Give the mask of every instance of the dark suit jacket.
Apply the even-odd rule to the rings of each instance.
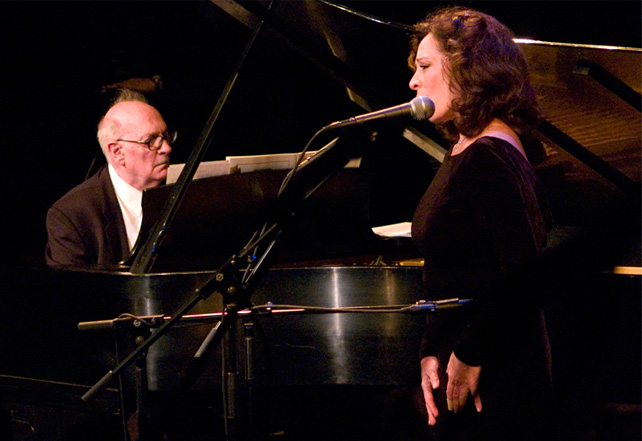
[[[106,164],[93,176],[67,193],[48,210],[46,221],[48,240],[46,248],[46,261],[49,266],[94,264],[103,265],[111,265],[125,259],[129,253],[126,231],[122,215],[114,189],[110,179]]]

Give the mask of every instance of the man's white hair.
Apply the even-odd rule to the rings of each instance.
[[[97,137],[98,142],[104,155],[108,160],[108,152],[107,147],[109,143],[120,136],[121,130],[121,125],[112,118],[106,118],[103,116],[98,124]],[[117,104],[122,102],[135,101],[149,104],[149,102],[145,96],[139,92],[128,89],[119,89],[115,97],[110,104],[108,111]]]

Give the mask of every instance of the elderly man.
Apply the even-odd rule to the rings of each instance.
[[[142,189],[159,185],[166,177],[170,161],[171,144],[176,138],[176,132],[168,132],[167,127],[160,113],[140,96],[126,95],[118,100],[107,112],[99,123],[97,137],[107,162],[96,174],[67,193],[48,210],[46,222],[48,238],[46,249],[46,261],[49,266],[95,264],[108,266],[125,260],[138,237],[142,219]]]

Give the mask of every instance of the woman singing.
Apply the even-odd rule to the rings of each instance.
[[[551,222],[546,199],[528,158],[528,150],[538,118],[535,94],[528,80],[527,64],[509,29],[492,17],[474,10],[453,7],[435,11],[414,27],[413,48],[409,61],[415,70],[409,85],[420,96],[429,96],[435,104],[435,113],[430,119],[453,144],[414,214],[412,230],[413,241],[423,253],[426,294],[430,300],[457,298],[474,299],[471,304],[456,310],[430,314],[421,350],[422,388],[428,422],[438,440],[544,441],[556,439],[552,418],[549,347],[541,311],[527,282],[531,269],[541,254]]]

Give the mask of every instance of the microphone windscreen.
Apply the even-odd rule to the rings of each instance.
[[[424,120],[429,119],[433,115],[434,111],[434,104],[432,100],[428,97],[424,96],[419,96],[410,101],[412,111],[412,115],[415,120]]]

